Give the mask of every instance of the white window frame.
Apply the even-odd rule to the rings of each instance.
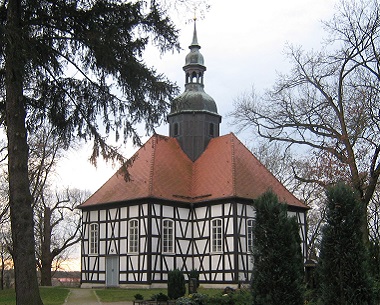
[[[253,218],[249,218],[248,220],[247,218],[247,227],[246,225],[247,232],[246,236],[247,240],[247,252],[252,253],[253,249],[254,242],[253,239],[253,230],[254,220]]]
[[[173,254],[174,252],[174,221],[170,219],[163,219],[162,224],[162,253],[166,253]]]
[[[99,225],[96,223],[90,223],[89,226],[89,254],[92,255],[97,255],[99,251]]]
[[[128,233],[128,253],[131,253],[135,254],[139,253],[139,221],[136,219],[132,219],[127,223],[129,224]]]
[[[223,245],[223,223],[222,219],[218,218],[211,220],[211,252],[214,253],[222,253]]]

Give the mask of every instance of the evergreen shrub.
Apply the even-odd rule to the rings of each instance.
[[[143,300],[144,298],[142,294],[138,293],[134,295],[135,300]]]
[[[182,271],[176,269],[168,272],[168,295],[170,299],[177,299],[185,295],[186,293],[186,285],[184,276]]]
[[[342,183],[341,182],[327,191],[327,199],[326,224],[323,229],[319,261],[317,267],[318,280],[319,284],[318,295],[320,304],[327,305],[369,305],[373,304],[373,283],[370,273],[368,252],[364,240],[361,226],[366,224],[366,211],[359,197],[352,188]]]
[[[151,299],[155,301],[161,302],[165,302],[169,300],[169,297],[163,293],[161,291],[160,293],[152,295]]]
[[[205,294],[197,293],[191,294],[186,297],[181,297],[177,299],[175,305],[248,305],[252,304],[252,295],[251,291],[247,290],[236,290],[236,291],[226,294],[221,293],[218,295],[209,296]]]
[[[196,288],[200,287],[199,286],[199,271],[195,269],[194,269],[190,271],[189,274],[189,281],[191,278],[195,278],[197,280],[197,284]]]
[[[299,234],[299,227],[294,217],[288,217],[287,208],[287,204],[283,203],[279,203],[277,196],[272,192],[268,191],[258,198],[254,203],[256,214],[253,230],[253,278],[252,283],[253,305],[303,305],[304,301],[303,266],[303,260],[301,248],[301,240]]]

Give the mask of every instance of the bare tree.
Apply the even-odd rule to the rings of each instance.
[[[56,190],[53,182],[56,173],[55,171],[57,163],[64,155],[65,144],[62,138],[57,135],[51,127],[46,126],[42,126],[34,133],[32,133],[28,139],[29,151],[29,162],[28,166],[31,189],[31,193],[33,198],[33,205],[36,245],[36,252],[37,266],[41,272],[41,285],[46,286],[51,286],[52,269],[58,268],[59,264],[68,259],[67,254],[70,247],[77,243],[80,239],[80,213],[75,208],[89,196],[88,192],[75,189]],[[1,181],[0,194],[2,199],[0,205],[3,217],[0,217],[0,223],[3,222],[2,227],[10,232],[8,203],[9,199],[8,182],[8,175],[5,169]],[[2,253],[7,260],[7,253],[12,253],[12,244],[8,238],[7,243],[4,242]],[[6,252],[7,249],[11,249],[10,251]]]
[[[377,0],[362,0],[352,1],[342,0],[333,19],[325,24],[329,37],[322,51],[305,53],[300,47],[288,46],[288,56],[293,64],[290,73],[281,75],[272,89],[260,99],[254,92],[251,96],[244,96],[236,102],[236,109],[233,114],[235,120],[243,128],[252,127],[256,134],[270,141],[280,142],[290,147],[296,147],[308,157],[308,175],[298,171],[293,174],[300,180],[306,182],[313,182],[323,186],[345,179],[359,192],[364,211],[374,194],[380,176],[380,96],[379,92],[380,66],[379,46],[380,42],[380,8]],[[363,220],[362,231],[368,237],[368,227]]]
[[[80,219],[80,212],[75,208],[89,196],[88,192],[77,190],[79,189],[67,189],[61,192],[52,192],[45,189],[38,203],[35,207],[35,223],[36,251],[37,265],[41,272],[41,285],[46,286],[52,286],[52,268],[55,272],[60,266],[60,263],[67,259],[66,253],[68,249],[80,241],[81,234],[80,233],[81,224]]]
[[[369,251],[371,270],[373,277],[379,284],[380,282],[380,217],[379,219],[380,211],[380,186],[376,190],[372,200],[368,208],[369,210],[368,222],[369,226],[369,230],[370,244]]]
[[[63,157],[65,146],[64,139],[56,133],[53,128],[47,126],[43,126],[35,133],[31,134],[28,141],[30,149],[29,160],[29,176],[31,187],[31,193],[33,197],[34,214],[36,245],[36,253],[37,265],[41,272],[41,285],[46,286],[51,286],[53,262],[56,268],[59,266],[58,262],[63,261],[66,253],[70,247],[80,241],[80,212],[75,208],[89,196],[88,192],[75,189],[56,190],[53,183],[57,162]]]
[[[6,164],[2,163],[5,160],[0,160],[0,221],[0,289],[2,290],[9,285],[6,280],[5,272],[12,267],[11,244],[10,219],[9,218],[9,200],[8,181],[6,168]],[[6,155],[6,147],[7,146],[3,145],[4,149],[0,154],[3,153]]]
[[[8,223],[6,226],[4,221],[0,230],[0,290],[2,290],[6,287],[7,288],[9,288],[9,283],[7,283],[5,273],[6,270],[10,270],[12,267],[12,259],[10,250],[11,238],[10,226]]]
[[[161,0],[162,7],[169,11],[173,14],[176,12],[180,18],[184,19],[185,15],[190,17],[189,12],[194,12],[194,17],[204,18],[206,13],[210,10],[211,4],[206,0],[174,0],[176,1],[168,0]],[[194,19],[190,18],[189,17],[189,21]]]
[[[9,198],[8,183],[8,178],[5,160],[6,160],[7,156],[7,146],[5,141],[4,140],[0,140],[0,226],[3,227],[4,223],[4,222],[8,222],[9,218],[9,203],[8,196]]]
[[[266,141],[259,142],[255,141],[255,146],[250,149],[253,153],[266,168],[287,188],[291,191],[294,191],[295,183],[297,183],[291,173],[291,168],[293,161],[293,156],[289,150],[283,150],[281,146],[277,143],[271,142],[264,142]]]
[[[2,227],[6,223],[8,223],[9,217],[9,210],[8,193],[8,189],[6,182],[6,177],[5,179],[6,174],[4,171],[0,178],[0,226]]]
[[[368,208],[369,210],[368,217],[370,238],[374,241],[377,241],[380,245],[380,187],[378,187],[375,192],[372,200]]]
[[[308,183],[294,177],[293,171],[303,172],[303,177],[310,177],[315,170],[309,168],[310,165],[308,160],[296,159],[296,156],[288,150],[283,148],[278,142],[266,142],[264,141],[257,144],[252,150],[255,155],[266,168],[289,190],[299,198],[301,198],[304,203],[311,208],[307,215],[307,223],[308,227],[307,234],[307,258],[313,258],[319,251],[321,236],[320,230],[324,220],[325,202],[326,198],[324,188],[316,183]]]
[[[44,190],[46,188],[52,187],[51,180],[54,179],[57,162],[62,158],[66,147],[63,137],[56,134],[54,129],[48,126],[43,126],[35,132],[31,134],[28,139],[29,151],[28,171],[31,188],[31,192],[33,199],[33,206],[34,206],[43,200]]]

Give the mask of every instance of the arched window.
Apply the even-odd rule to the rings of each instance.
[[[191,76],[191,83],[197,82],[198,79],[197,76],[196,72],[193,72]]]
[[[129,232],[128,252],[131,253],[138,253],[139,251],[139,224],[138,220],[134,219],[133,219],[129,221]]]
[[[222,241],[223,237],[222,236],[222,220],[220,219],[213,219],[211,223],[211,252],[222,252]]]
[[[163,219],[162,234],[162,252],[165,253],[174,253],[174,222],[173,220],[165,219],[164,221]]]
[[[90,224],[89,237],[89,254],[98,254],[98,238],[99,234],[98,229],[98,224],[92,223],[94,224]]]
[[[248,219],[247,222],[247,252],[252,252],[253,250],[253,231],[254,219]]]

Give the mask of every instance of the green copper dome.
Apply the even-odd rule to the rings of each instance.
[[[204,91],[204,74],[206,70],[204,63],[204,59],[200,51],[200,47],[197,40],[196,21],[194,18],[194,30],[192,43],[189,47],[190,51],[186,57],[185,65],[183,69],[185,72],[185,90],[181,95],[172,100],[171,107],[171,111],[168,116],[169,130],[169,136],[177,139],[184,153],[194,162],[206,149],[208,144],[212,138],[219,137],[220,131],[221,116],[217,112],[217,107],[213,98]]]
[[[201,47],[198,43],[195,19],[194,22],[194,26],[193,39],[191,44],[189,47],[190,51],[187,55],[185,61],[185,65],[183,69],[186,73],[185,90],[181,95],[175,98],[172,102],[170,115],[173,114],[183,112],[209,112],[214,114],[218,114],[216,104],[213,98],[204,91],[203,76],[206,69],[203,56],[199,51]]]
[[[217,107],[215,102],[213,98],[206,93],[203,89],[203,85],[194,83],[189,83],[191,84],[186,84],[186,90],[179,96],[172,101],[171,114],[182,112],[194,112],[204,111],[213,113],[217,114]]]
[[[187,65],[191,64],[195,64],[204,65],[204,60],[203,56],[199,51],[199,49],[193,48],[190,52],[186,57],[185,64]]]

